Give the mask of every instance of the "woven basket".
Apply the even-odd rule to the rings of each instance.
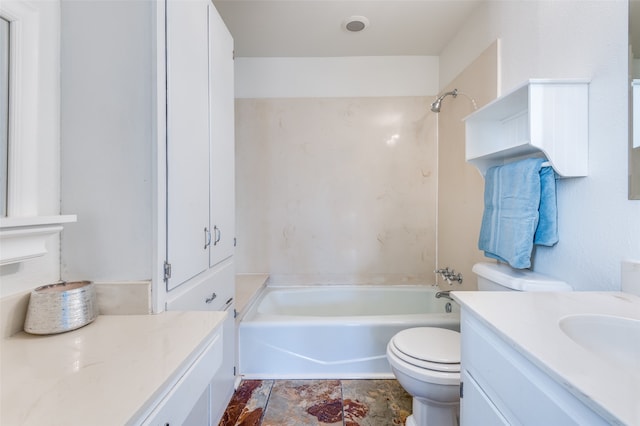
[[[55,334],[73,330],[84,326],[92,322],[97,317],[98,311],[93,283],[89,281],[78,281],[76,282],[64,282],[42,286],[37,288],[31,292],[24,328],[27,333],[43,335],[48,334]]]

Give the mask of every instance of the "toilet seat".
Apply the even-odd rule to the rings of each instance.
[[[460,373],[460,336],[458,332],[446,329],[430,327],[418,327],[401,331],[393,337],[389,345],[389,349],[396,356],[403,361],[417,367],[429,370],[447,373]]]

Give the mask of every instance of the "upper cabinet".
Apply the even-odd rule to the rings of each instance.
[[[170,1],[166,2],[167,78],[167,226],[167,261],[171,266],[170,275],[167,269],[167,289],[171,289],[209,268],[209,243],[211,239],[209,220],[209,169],[211,117],[209,111],[210,60],[209,55],[209,22],[208,9],[212,6],[206,1]]]
[[[585,80],[556,80],[534,79],[492,102],[465,118],[466,138],[466,160],[475,165],[484,176],[488,168],[524,157],[544,156],[560,177],[571,177],[586,176],[588,171],[588,92],[589,82]]]
[[[210,224],[213,232],[210,255],[210,267],[229,257],[234,253],[235,243],[235,129],[234,110],[235,106],[234,85],[234,49],[233,38],[218,13],[211,6],[210,11],[210,42],[211,84],[210,89],[211,150],[210,165],[211,173]]]
[[[235,173],[233,55],[233,39],[213,5],[206,0],[194,1],[180,1],[172,0],[167,2],[167,263],[167,290],[171,290],[233,255],[235,236]]]

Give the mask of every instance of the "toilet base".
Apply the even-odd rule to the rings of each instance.
[[[459,422],[458,423],[459,404],[440,404],[414,397],[413,400],[413,413],[407,419],[405,425],[408,426],[458,426]]]

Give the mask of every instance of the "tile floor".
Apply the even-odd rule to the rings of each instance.
[[[412,400],[396,380],[246,380],[240,384],[228,406],[219,426],[304,426],[308,425],[347,426],[382,426],[403,425],[412,408]]]

